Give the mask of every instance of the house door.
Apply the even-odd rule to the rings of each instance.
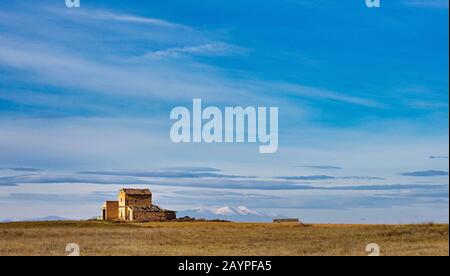
[[[102,209],[102,219],[105,220],[106,220],[106,210],[104,209]]]

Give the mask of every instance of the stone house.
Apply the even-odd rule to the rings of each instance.
[[[138,222],[155,221],[168,221],[176,219],[176,212],[160,208],[152,203],[152,192],[148,189],[121,189],[118,197],[118,201],[106,201],[102,208],[102,220],[109,220],[136,221]]]

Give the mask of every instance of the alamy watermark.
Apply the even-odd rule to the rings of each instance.
[[[365,0],[366,6],[370,8],[380,8],[381,6],[381,0]],[[81,5],[80,0],[65,0],[66,6],[69,8],[79,8]]]
[[[239,107],[225,107],[224,112],[219,108],[215,106],[210,106],[203,109],[201,99],[193,99],[192,113],[187,107],[177,107],[173,108],[170,114],[170,119],[175,120],[170,131],[170,135],[172,142],[177,143],[247,143],[260,143],[259,153],[275,153],[278,149],[278,107]]]
[[[367,7],[370,8],[380,8],[381,6],[381,0],[365,0],[366,4]]]
[[[370,8],[377,8],[381,7],[381,0],[365,0],[366,6]],[[69,8],[79,8],[81,5],[80,0],[65,0],[66,6]]]
[[[66,255],[68,256],[80,256],[80,246],[78,244],[74,243],[70,243],[66,245],[65,251],[70,254]]]
[[[375,243],[371,243],[366,246],[366,252],[371,254],[367,255],[369,256],[381,256],[381,250],[379,245]]]
[[[65,0],[66,6],[69,8],[80,8],[81,5],[80,0]]]

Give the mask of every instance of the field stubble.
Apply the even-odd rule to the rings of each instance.
[[[207,222],[122,224],[103,222],[31,222],[27,223],[8,223],[0,224],[0,255],[66,255],[65,249],[67,244],[74,243],[80,245],[81,255],[133,255],[206,256],[213,255],[226,256],[230,255],[245,256],[314,255],[368,255],[365,251],[366,245],[370,243],[377,243],[380,247],[382,255],[449,255],[449,239],[448,225],[315,225],[305,226],[300,225],[236,223]]]

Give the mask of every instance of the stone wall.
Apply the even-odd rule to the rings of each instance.
[[[152,202],[151,195],[137,196],[139,195],[132,196],[126,195],[125,198],[125,206],[151,206],[152,204]]]
[[[118,219],[119,216],[118,203],[117,201],[107,201],[105,204],[105,219],[108,220],[113,220]]]
[[[176,219],[176,213],[173,211],[157,211],[153,212],[145,211],[133,211],[133,221],[168,221]]]

